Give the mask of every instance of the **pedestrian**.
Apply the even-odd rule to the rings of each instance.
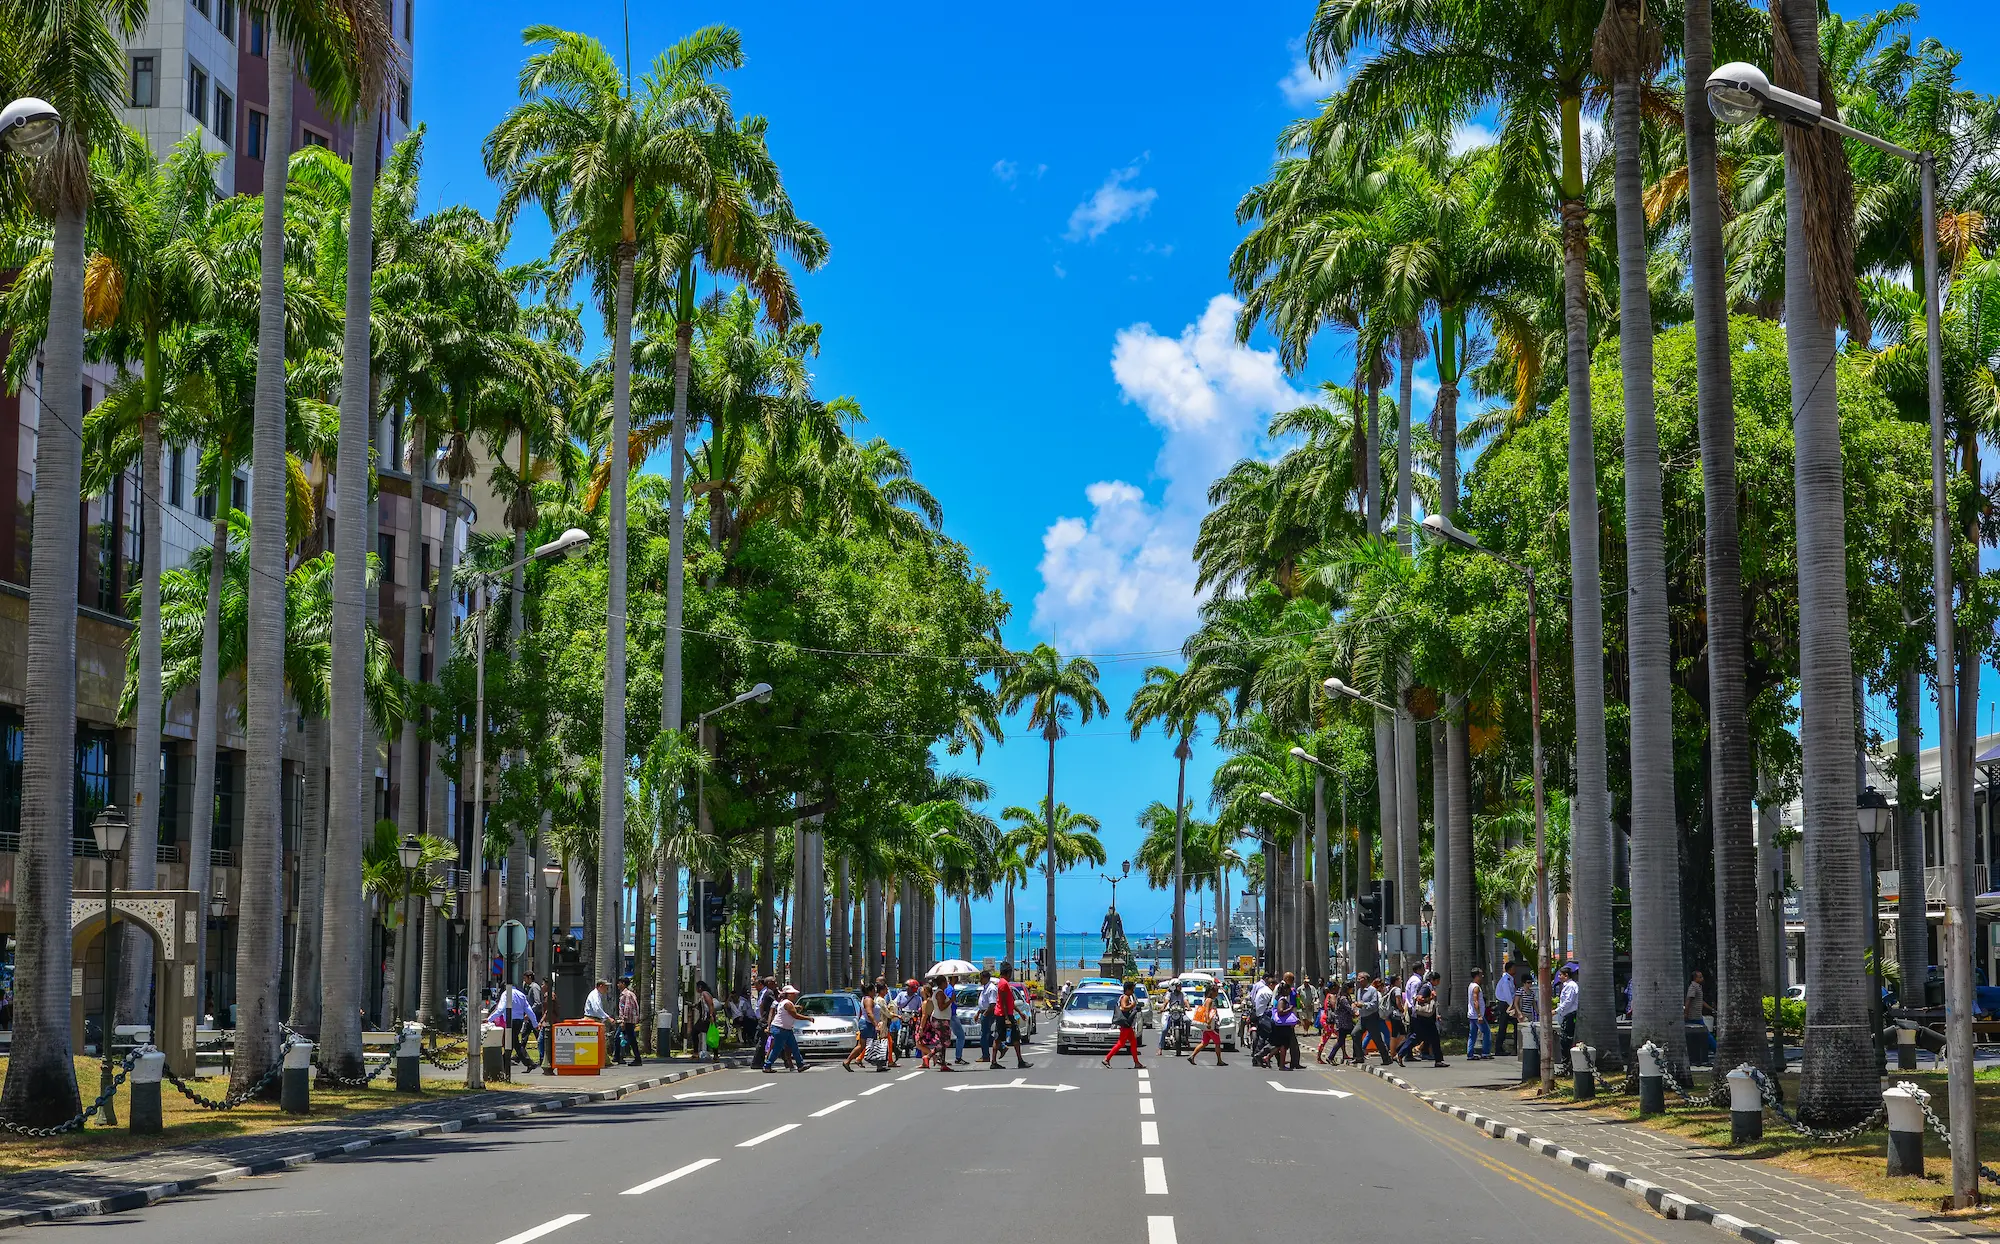
[[[720,1063],[721,1030],[717,1020],[717,1000],[707,982],[697,980],[696,997],[693,1015],[697,1040],[706,1051],[709,1062]]]
[[[855,1045],[843,1062],[843,1069],[851,1073],[856,1063],[865,1059],[869,1046],[876,1036],[874,985],[864,983],[860,994]]]
[[[919,980],[912,978],[907,981],[904,989],[896,1000],[900,1020],[898,1028],[903,1053],[910,1053],[915,1049],[920,1035],[917,1028],[924,999],[923,992]]]
[[[1705,976],[1699,968],[1692,972],[1684,1001],[1684,1024],[1688,1026],[1699,1025],[1703,1026],[1709,1051],[1712,1056],[1716,1047],[1712,1030],[1708,1028],[1706,1017],[1714,1013],[1705,1000],[1704,986]]]
[[[615,1040],[615,1027],[608,1006],[616,1004],[608,1000],[612,997],[609,980],[599,979],[585,999],[584,1018],[596,1021],[604,1028],[604,1041],[610,1042]]]
[[[958,1013],[958,985],[947,981],[940,984],[944,994],[943,1012],[954,1047],[954,1064],[963,1065],[968,1061],[963,1057],[966,1043],[966,1028]]]
[[[1269,1065],[1273,1036],[1271,1021],[1271,1012],[1275,997],[1276,975],[1268,971],[1257,982],[1251,994],[1251,1007],[1253,1026],[1252,1064],[1261,1068]]]
[[[1316,1048],[1316,1063],[1326,1064],[1325,1050],[1328,1042],[1338,1038],[1336,1046],[1336,1061],[1344,1061],[1345,1031],[1341,1028],[1340,1009],[1345,999],[1343,988],[1336,983],[1329,983],[1324,995],[1319,1023],[1320,1039]],[[1351,1008],[1349,1012],[1351,1027]]]
[[[1114,1021],[1118,1034],[1114,1045],[1104,1058],[1101,1065],[1108,1068],[1113,1057],[1120,1051],[1129,1049],[1134,1069],[1144,1069],[1139,1060],[1139,1042],[1137,1036],[1139,1020],[1139,1005],[1136,998],[1134,981],[1127,979],[1114,1010]]]
[[[980,985],[978,997],[978,1014],[980,1022],[980,1049],[983,1062],[993,1062],[992,1053],[993,1031],[996,1014],[998,989],[994,982],[992,970],[982,970],[980,974]]]
[[[1475,968],[1471,970],[1467,993],[1468,1031],[1466,1049],[1468,1061],[1490,1059],[1492,1055],[1492,1035],[1487,1019],[1487,1004],[1485,996],[1483,969]]]
[[[1558,1056],[1562,1065],[1567,1063],[1570,1049],[1575,1040],[1576,1019],[1579,1002],[1580,989],[1577,978],[1580,973],[1580,965],[1573,962],[1565,965],[1561,973],[1561,984],[1554,1011],[1554,1015],[1558,1029]]]
[[[1506,1038],[1510,1029],[1514,1028],[1513,1004],[1516,990],[1516,965],[1510,957],[1504,960],[1502,968],[1494,983],[1492,994],[1492,1001],[1495,1012],[1493,1034],[1494,1042],[1493,1053],[1500,1056],[1508,1053]]]
[[[540,1021],[538,1059],[547,1073],[554,1074],[555,1027],[559,1021],[559,995],[551,981],[543,990],[539,1010]]]
[[[1517,1039],[1516,1043],[1517,1051],[1521,1045],[1519,1034],[1531,1025],[1540,1025],[1539,1012],[1538,989],[1534,980],[1525,965],[1521,965],[1516,976],[1513,1013],[1516,1024]],[[1536,1033],[1537,1048],[1541,1048],[1540,1031]]]
[[[770,1019],[770,1043],[763,1060],[762,1071],[768,1073],[773,1072],[773,1063],[778,1056],[784,1056],[795,1072],[804,1072],[809,1068],[800,1052],[796,1036],[796,1027],[801,1018],[794,1003],[800,992],[796,988],[788,985],[782,990],[772,1008]]]
[[[618,1002],[618,1020],[623,1043],[630,1056],[630,1065],[641,1066],[643,1062],[638,1040],[639,1003],[630,977],[622,978]]]
[[[1415,1036],[1411,1029],[1411,1009],[1404,987],[1392,983],[1384,992],[1384,1013],[1387,1018],[1397,1061],[1405,1066],[1408,1055],[1415,1049]]]
[[[1359,979],[1359,989],[1354,1000],[1360,1032],[1355,1039],[1354,1059],[1358,1063],[1365,1062],[1365,1049],[1372,1044],[1383,1065],[1390,1065],[1392,1061],[1390,1039],[1382,1009],[1384,1005],[1384,993],[1377,988],[1373,976],[1364,972]]]
[[[1274,996],[1272,1016],[1273,1042],[1278,1069],[1298,1070],[1300,1066],[1300,1056],[1296,1030],[1300,1021],[1293,973],[1286,972],[1280,987]]]
[[[991,1069],[1001,1069],[1003,1057],[1011,1041],[1015,1053],[1017,1070],[1032,1066],[1025,1061],[1019,1017],[1019,999],[1011,979],[1012,967],[1011,962],[1002,962],[999,967],[995,1001],[995,1032],[996,1040],[990,1065]]]
[[[499,987],[495,1002],[488,1016],[488,1021],[507,1030],[513,1049],[508,1052],[508,1063],[518,1062],[527,1068],[533,1066],[522,1051],[518,1035],[524,1027],[538,1021],[523,992],[511,984],[503,982]]]
[[[1223,1057],[1223,1044],[1220,1031],[1219,987],[1211,982],[1207,987],[1201,1002],[1194,1012],[1192,1021],[1200,1035],[1200,1043],[1195,1051],[1187,1057],[1191,1065],[1195,1065],[1198,1054],[1212,1044],[1216,1051],[1216,1066],[1226,1066]]]
[[[924,994],[922,1037],[926,1052],[925,1064],[943,1072],[954,1071],[947,1058],[951,1035],[950,1013],[953,1007],[953,989],[942,976],[934,979]]]
[[[1437,972],[1430,972],[1420,986],[1416,1000],[1411,1005],[1413,1034],[1417,1042],[1417,1050],[1421,1057],[1426,1051],[1435,1067],[1448,1067],[1443,1057],[1441,1030],[1439,1020],[1441,977]]]

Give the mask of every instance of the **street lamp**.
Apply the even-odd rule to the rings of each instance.
[[[708,737],[706,731],[706,721],[712,716],[752,702],[767,702],[772,694],[772,687],[767,683],[761,682],[729,701],[698,715],[696,723],[697,746],[706,758],[708,751]],[[697,811],[696,826],[698,830],[706,825],[705,796],[705,766],[697,766]],[[703,942],[701,957],[703,974],[713,979],[709,973],[711,961],[708,952],[709,939],[715,930],[707,930],[702,934]]]
[[[563,868],[551,858],[541,869],[543,892],[542,930],[539,970],[543,973],[545,988],[552,987],[553,957],[558,892],[563,881]]]
[[[1864,847],[1866,867],[1865,908],[1872,964],[1869,976],[1872,991],[1869,1012],[1873,1020],[1872,1033],[1878,1071],[1886,1071],[1886,1047],[1884,1043],[1883,982],[1877,873],[1877,844],[1881,835],[1889,828],[1892,817],[1887,798],[1870,783],[1857,797],[1857,820]]]
[[[1554,1027],[1551,1001],[1550,953],[1553,948],[1553,925],[1550,913],[1543,748],[1541,733],[1542,712],[1540,695],[1536,582],[1533,568],[1484,547],[1441,514],[1429,514],[1420,524],[1428,533],[1465,550],[1489,556],[1519,573],[1525,582],[1528,630],[1528,656],[1532,746],[1532,779],[1536,848],[1537,991],[1539,1010],[1542,1091],[1545,1096],[1554,1092]]]
[[[1954,1208],[1966,1208],[1977,1201],[1978,1169],[1976,1146],[1972,1016],[1974,1002],[1972,968],[1976,930],[1962,844],[1964,775],[1958,773],[1955,631],[1942,388],[1941,297],[1938,270],[1935,155],[1902,147],[1828,117],[1820,103],[1770,84],[1767,74],[1755,66],[1735,61],[1711,71],[1707,85],[1710,110],[1723,124],[1743,124],[1764,116],[1798,127],[1822,129],[1914,163],[1920,175],[1931,462],[1931,492],[1937,701],[1940,725],[1939,786],[1947,872],[1946,929],[1948,934],[1946,975],[1947,1045]]]
[[[104,862],[104,969],[102,1018],[100,1040],[102,1059],[100,1095],[105,1095],[105,1123],[115,1126],[116,1120],[108,1094],[113,1083],[112,1060],[112,1041],[115,1018],[118,964],[116,940],[113,935],[113,884],[114,864],[124,847],[128,826],[125,816],[115,805],[107,805],[94,818],[91,827],[98,851]],[[12,114],[12,106],[6,114],[0,114],[0,135],[7,134],[5,117]]]
[[[39,159],[51,150],[61,131],[61,119],[58,110],[45,100],[33,97],[23,97],[13,101],[0,111],[0,146],[31,159]]]
[[[1330,695],[1351,698],[1386,712],[1396,712],[1392,706],[1370,697],[1336,677],[1329,677],[1322,685]]]
[[[475,746],[474,750],[475,804],[469,844],[469,875],[467,895],[467,1002],[465,1018],[469,1055],[466,1069],[467,1087],[475,1090],[483,1087],[479,1005],[486,971],[483,929],[484,777],[484,752],[485,726],[484,704],[486,609],[475,614]],[[555,540],[539,546],[524,557],[495,571],[496,580],[510,575],[513,570],[535,560],[571,553],[591,541],[588,532],[571,527]]]

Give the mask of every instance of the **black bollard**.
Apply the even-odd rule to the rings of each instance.
[[[281,1075],[281,1108],[285,1113],[303,1115],[310,1114],[310,1084],[312,1072],[311,1059],[314,1047],[310,1041],[298,1040],[285,1046],[283,1068]]]
[[[162,1084],[166,1059],[163,1053],[149,1047],[135,1061],[129,1080],[131,1087],[128,1129],[131,1134],[157,1135],[163,1132]]]
[[[1924,1174],[1923,1138],[1924,1134],[1923,1102],[1926,1095],[1912,1086],[1899,1084],[1883,1091],[1883,1098],[1888,1118],[1886,1173],[1891,1176],[1913,1176],[1921,1178]]]

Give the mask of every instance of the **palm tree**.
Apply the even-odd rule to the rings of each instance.
[[[1414,123],[1447,133],[1488,106],[1498,106],[1506,201],[1525,204],[1553,201],[1562,224],[1564,334],[1569,408],[1569,532],[1586,534],[1599,528],[1590,396],[1587,267],[1589,247],[1581,126],[1595,33],[1604,8],[1600,0],[1550,0],[1525,13],[1458,0],[1321,0],[1306,41],[1314,65],[1332,68],[1364,46],[1375,49],[1316,123],[1318,141],[1332,141],[1353,127],[1372,134],[1395,133]],[[1574,773],[1576,823],[1609,833],[1606,767],[1601,582],[1597,541],[1571,540],[1571,628],[1576,727]],[[1609,907],[1610,893],[1583,891],[1581,904]]]
[[[1056,803],[1050,816],[1046,804],[1042,810],[1016,805],[1002,809],[1002,819],[1014,825],[1002,836],[1002,878],[1007,887],[1004,903],[1004,914],[1012,930],[1014,870],[1005,861],[1010,858],[1019,862],[1019,877],[1022,884],[1038,860],[1051,888],[1056,874],[1084,864],[1101,867],[1108,857],[1099,837],[1100,821],[1090,814],[1071,811],[1066,804]],[[1046,964],[1056,963],[1053,915],[1044,934]]]
[[[1675,820],[1673,717],[1661,467],[1653,381],[1653,331],[1641,169],[1640,92],[1657,70],[1661,54],[1661,34],[1637,0],[1616,0],[1605,8],[1597,46],[1598,73],[1612,82],[1617,249],[1620,284],[1619,349],[1623,390],[1627,577],[1626,635],[1629,653],[1631,790],[1630,803],[1634,1046],[1655,1042],[1678,1077],[1685,1079],[1684,1042],[1680,1042],[1683,992],[1678,827]],[[1608,865],[1595,832],[1576,838],[1580,867]],[[1585,903],[1602,943],[1591,950],[1609,948],[1609,911],[1599,903]],[[1607,1016],[1594,1005],[1591,1020],[1599,1023]],[[1610,992],[1600,985],[1594,1003]]]
[[[707,167],[700,132],[728,115],[726,97],[710,80],[714,73],[741,63],[740,42],[734,32],[717,26],[698,31],[661,55],[639,94],[621,80],[616,62],[596,38],[536,24],[523,32],[524,43],[540,48],[528,58],[520,77],[521,102],[488,136],[484,148],[485,167],[504,184],[497,218],[504,229],[529,202],[540,204],[556,237],[558,296],[576,276],[589,272],[612,335],[612,421],[606,443],[609,460],[607,522],[609,616],[603,697],[597,950],[600,974],[616,976],[623,877],[623,820],[627,766],[625,738],[626,505],[635,271],[642,242],[652,241],[653,212],[677,189],[703,198],[713,190],[717,171]]]
[[[1707,106],[1705,84],[1715,56],[1711,0],[1688,0],[1685,15],[1684,62],[1690,269],[1698,355],[1698,417],[1704,500],[1705,599],[1708,631],[1710,796],[1713,806],[1717,934],[1715,1001],[1718,1035],[1717,1071],[1746,1063],[1769,1070],[1761,999],[1765,993],[1758,949],[1758,861],[1752,823],[1754,785],[1744,663],[1745,621],[1741,587],[1741,547],[1737,509],[1736,432],[1715,121]]]
[[[86,212],[91,200],[90,155],[97,148],[122,149],[134,143],[118,119],[126,70],[119,38],[135,36],[146,12],[139,0],[92,0],[83,4],[30,0],[9,23],[23,85],[55,106],[64,122],[56,143],[33,168],[15,164],[33,210],[54,226],[41,410],[48,416],[36,446],[36,493],[56,500],[43,508],[32,544],[27,680],[38,691],[26,703],[20,856],[16,866],[17,951],[15,1040],[0,1105],[15,1124],[34,1126],[63,1121],[77,1112],[78,1100],[69,1036],[70,899],[74,793],[76,574],[79,540],[78,509],[64,500],[80,495]]]
[[[1055,744],[1064,732],[1063,718],[1074,716],[1079,724],[1086,724],[1096,715],[1108,712],[1108,705],[1097,686],[1099,674],[1095,663],[1080,656],[1065,661],[1053,646],[1040,642],[1033,650],[1018,657],[1014,665],[1002,677],[999,690],[1002,712],[1011,713],[1026,705],[1030,709],[1029,730],[1040,729],[1048,748],[1044,827],[1049,836],[1047,851],[1051,859],[1056,856]],[[1056,988],[1055,922],[1056,870],[1050,866],[1046,871],[1046,913],[1049,951],[1045,958],[1045,987],[1052,991]]]
[[[1151,666],[1145,671],[1143,684],[1135,692],[1126,714],[1135,743],[1146,726],[1160,724],[1174,741],[1177,764],[1177,793],[1174,808],[1175,821],[1172,924],[1173,930],[1173,966],[1177,975],[1185,970],[1185,878],[1182,862],[1187,807],[1186,794],[1186,766],[1192,755],[1191,740],[1202,716],[1212,717],[1219,731],[1227,722],[1227,708],[1219,696],[1209,696],[1205,702],[1194,699],[1182,673],[1163,666]]]

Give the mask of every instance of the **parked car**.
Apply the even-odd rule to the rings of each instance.
[[[798,1029],[797,1037],[801,1053],[807,1057],[845,1057],[854,1047],[860,1011],[859,997],[852,993],[806,994],[795,1001],[796,1008],[805,1021]]]

